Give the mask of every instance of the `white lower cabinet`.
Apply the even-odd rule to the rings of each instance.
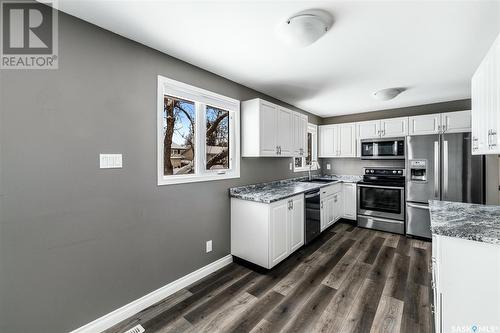
[[[343,214],[343,218],[352,220],[356,220],[357,216],[357,187],[356,183],[343,183],[342,186],[343,194],[342,192]]]
[[[433,308],[436,333],[460,332],[497,332],[500,328],[500,245],[496,245],[487,243],[437,235],[432,235],[432,266]]]
[[[301,194],[293,197],[268,204],[234,198],[231,198],[231,254],[235,256],[266,268],[271,268],[283,260],[304,244],[304,195]]]
[[[321,226],[320,230],[322,231],[329,227],[341,218],[343,214],[342,209],[342,184],[338,183],[340,184],[336,184],[322,188],[320,195],[320,202],[321,212],[320,214]]]

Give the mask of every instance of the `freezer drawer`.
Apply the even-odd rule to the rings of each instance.
[[[429,208],[428,204],[415,203],[407,202],[406,207],[406,212],[407,216],[406,221],[406,234],[412,236],[416,236],[431,239],[430,216]]]

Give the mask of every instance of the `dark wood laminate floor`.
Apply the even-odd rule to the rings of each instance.
[[[264,273],[233,263],[198,282],[184,289],[110,329],[105,333],[121,333],[140,323],[147,332],[340,332],[382,332],[425,333],[432,332],[431,297],[429,264],[431,255],[430,243],[397,235],[359,228],[345,223],[338,223],[321,235],[316,241],[302,248],[270,271]]]

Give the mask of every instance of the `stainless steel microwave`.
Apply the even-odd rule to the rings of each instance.
[[[361,140],[361,159],[398,159],[405,160],[405,138],[387,138],[385,139],[365,139]]]

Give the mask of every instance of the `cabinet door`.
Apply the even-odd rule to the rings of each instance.
[[[334,193],[334,222],[338,221],[342,216],[343,214],[342,193],[341,191]]]
[[[318,157],[335,157],[336,154],[335,149],[335,125],[327,125],[325,126],[319,126],[319,155]]]
[[[329,196],[322,193],[321,192],[320,203],[320,210],[321,208],[320,215],[320,230],[321,232],[326,229],[327,225],[327,218],[328,220],[327,213],[326,199]]]
[[[288,256],[289,253],[288,230],[289,200],[283,200],[275,203],[271,206],[270,219],[270,267],[274,266]]]
[[[335,221],[336,216],[335,209],[336,202],[335,198],[335,194],[332,194],[327,197],[325,201],[326,213],[326,227],[328,227],[332,225]]]
[[[277,154],[277,108],[275,105],[263,102],[261,102],[260,107],[260,156],[276,156]]]
[[[356,219],[357,205],[357,201],[356,184],[352,183],[344,183],[343,186],[343,217],[349,219],[354,220]]]
[[[400,137],[408,135],[408,117],[402,117],[398,118],[394,118],[381,120],[381,133],[382,137]]]
[[[409,135],[418,135],[437,134],[439,133],[441,122],[441,114],[432,114],[428,115],[424,115],[420,116],[409,117]]]
[[[304,197],[302,196],[292,198],[292,208],[290,211],[290,218],[289,222],[290,230],[290,253],[294,252],[304,244]]]
[[[307,155],[306,148],[307,126],[307,118],[300,114],[294,112],[293,115],[293,155],[299,157]]]
[[[441,114],[441,118],[442,130],[447,133],[471,132],[471,111],[459,111],[457,112],[453,112],[445,113]]]
[[[358,139],[377,138],[380,136],[380,122],[381,121],[378,120],[374,121],[370,121],[360,122],[356,123],[356,130]]]
[[[487,153],[488,130],[487,125],[488,120],[487,117],[487,111],[484,105],[487,103],[484,85],[485,85],[484,74],[483,68],[480,66],[472,78],[471,83],[472,107],[471,124],[472,122],[472,154],[475,155],[483,154]]]
[[[277,127],[277,144],[280,148],[279,156],[287,157],[291,157],[293,155],[292,150],[293,149],[292,144],[292,111],[282,108],[278,108]]]
[[[354,123],[347,123],[338,125],[338,145],[339,157],[356,157],[356,127]]]

